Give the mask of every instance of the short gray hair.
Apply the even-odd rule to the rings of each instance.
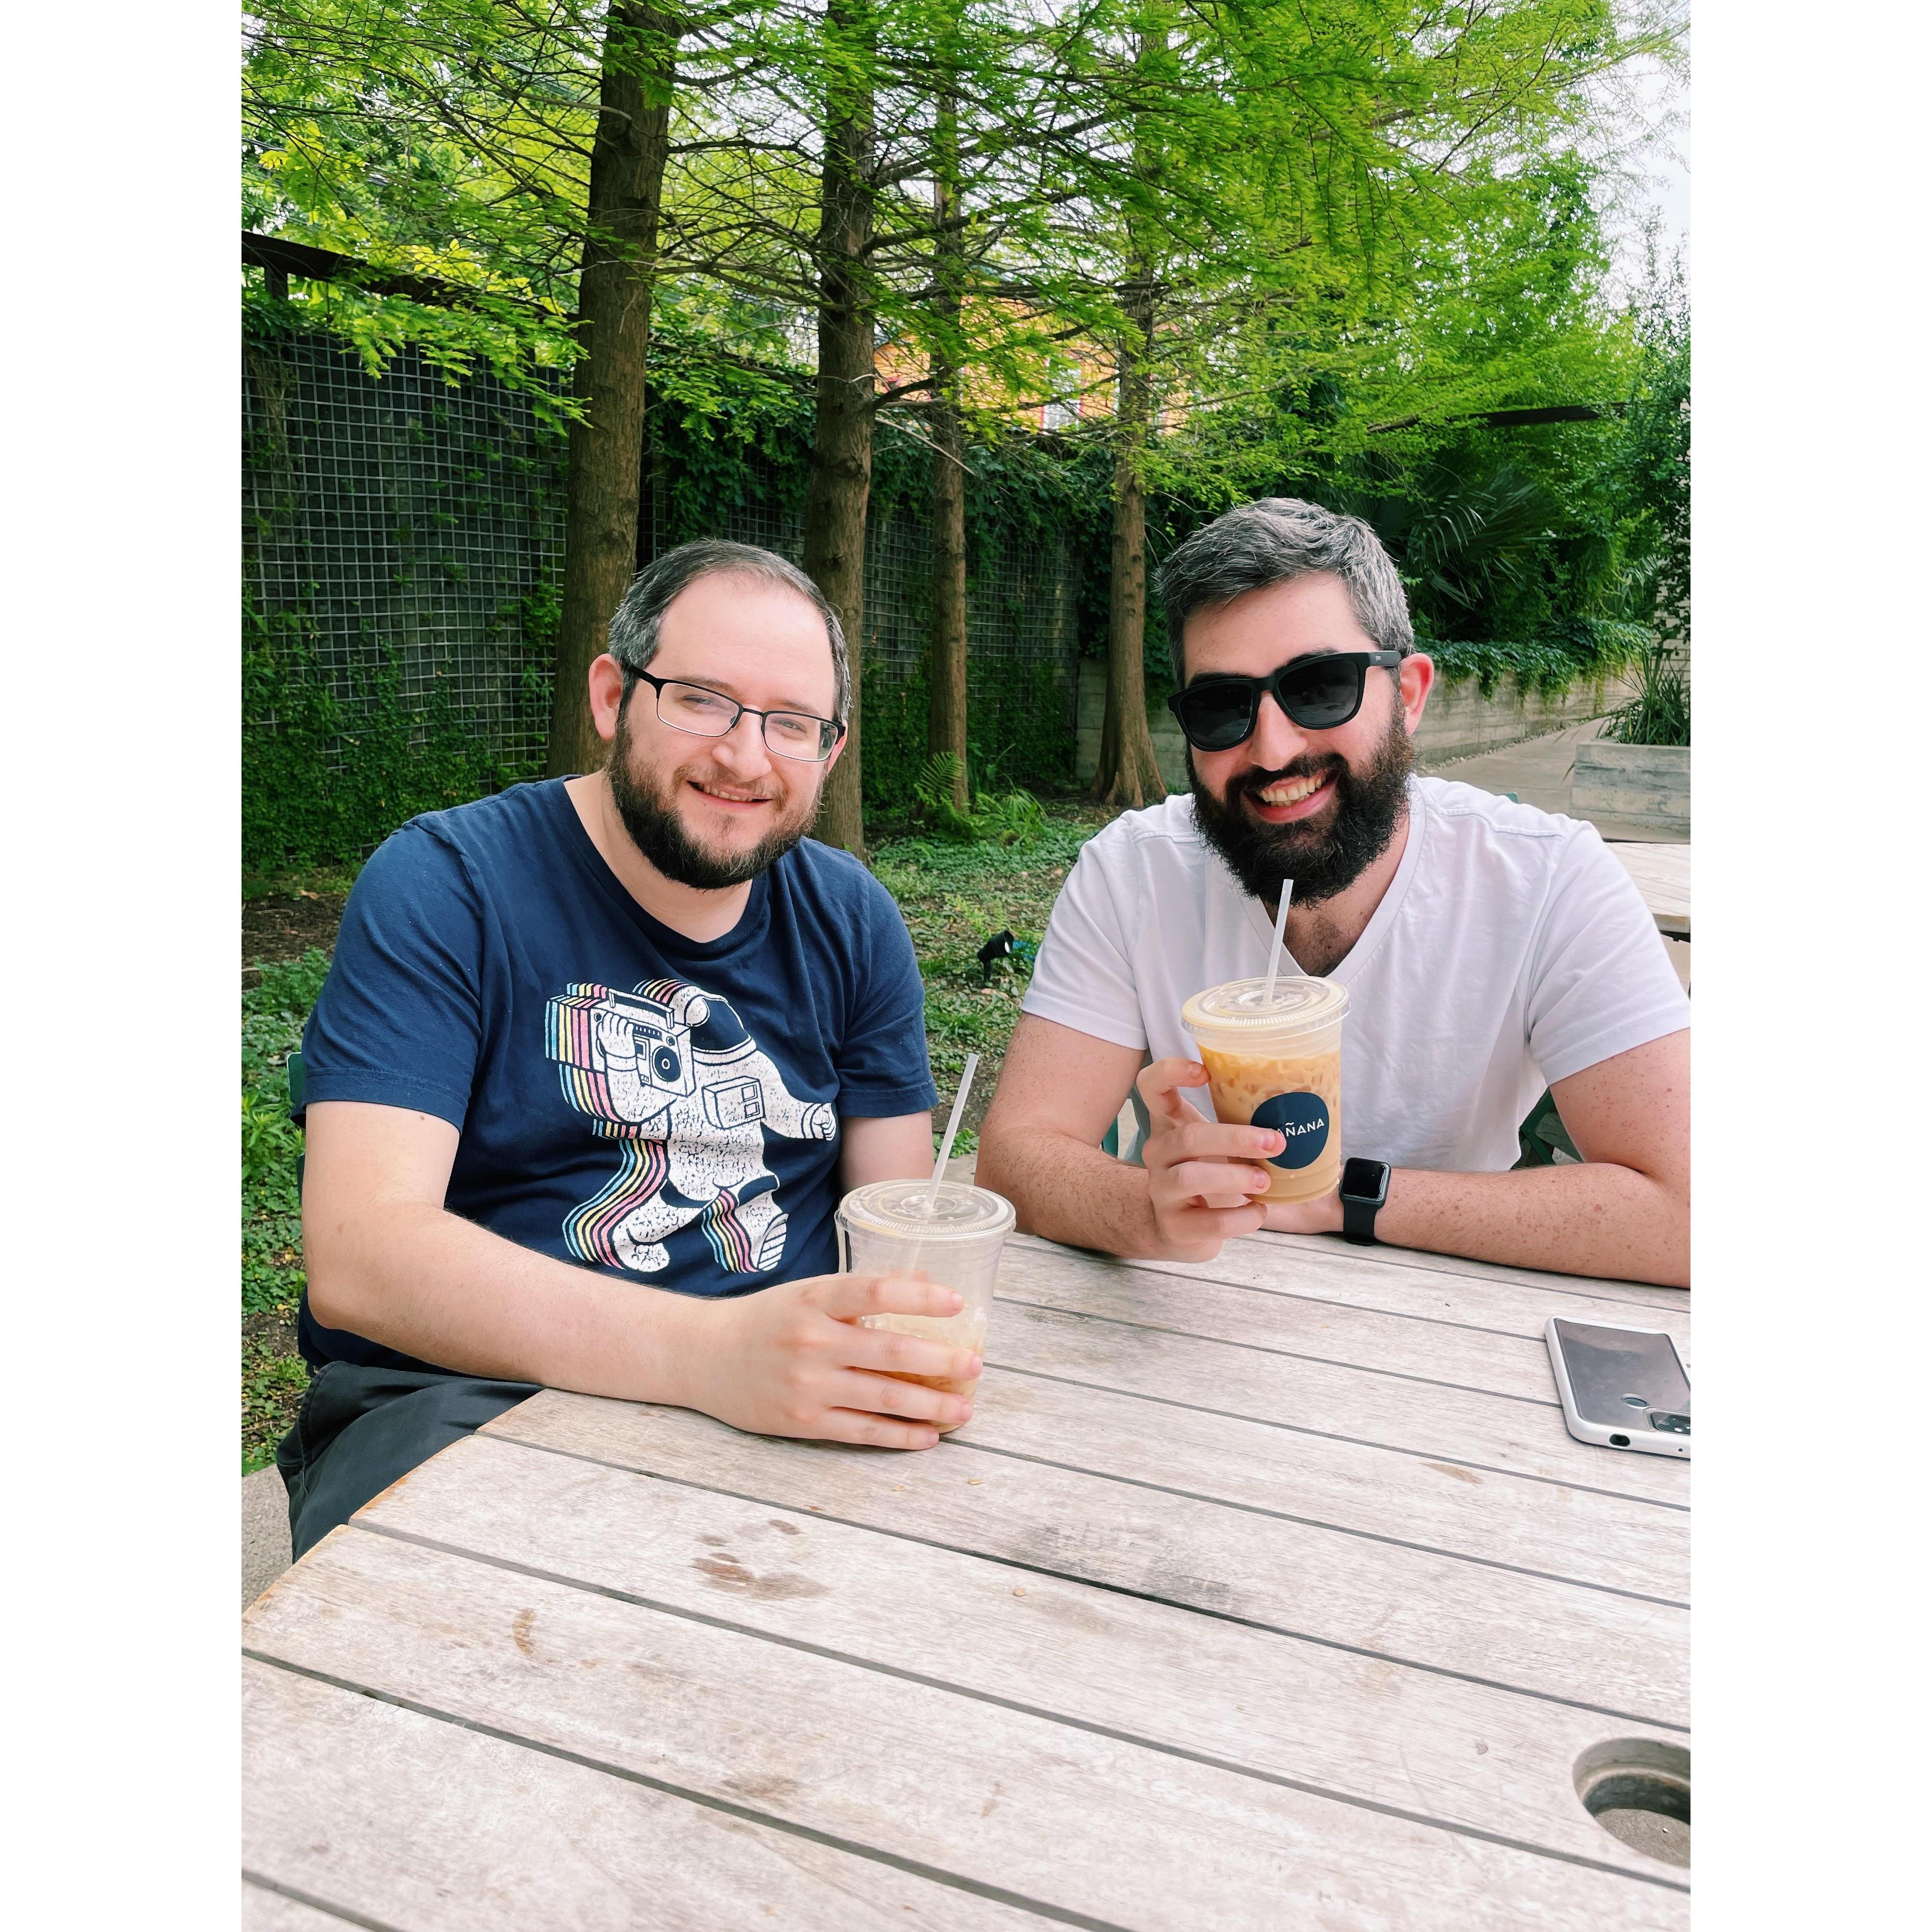
[[[1186,538],[1160,567],[1158,586],[1166,611],[1174,675],[1184,684],[1183,635],[1186,620],[1198,610],[1278,583],[1322,572],[1336,575],[1347,588],[1358,623],[1379,649],[1412,652],[1415,640],[1400,579],[1387,551],[1368,523],[1301,500],[1268,497],[1231,509]]]
[[[729,574],[774,583],[794,590],[812,604],[824,622],[835,673],[835,719],[842,724],[847,722],[850,696],[850,678],[845,640],[838,615],[819,588],[805,572],[778,554],[754,546],[718,539],[704,539],[683,544],[658,557],[634,579],[608,626],[608,648],[626,674],[626,698],[638,674],[647,668],[658,649],[661,623],[666,610],[680,592],[705,575]]]

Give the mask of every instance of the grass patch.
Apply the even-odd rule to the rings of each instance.
[[[264,897],[291,896],[310,898],[322,895],[346,896],[361,867],[358,863],[325,865],[278,872],[244,873],[242,895],[244,902]]]
[[[272,1460],[275,1442],[290,1426],[308,1376],[292,1341],[298,1300],[304,1284],[296,1168],[302,1138],[287,1115],[286,1064],[328,970],[328,953],[312,946],[298,959],[261,966],[242,993],[241,1120],[242,1166],[242,1309],[244,1322],[242,1356],[242,1450],[244,1474]]]
[[[284,1334],[243,1337],[242,1368],[242,1474],[245,1475],[273,1463],[277,1443],[291,1426],[308,1381],[307,1366],[294,1349],[286,1330]]]
[[[955,1154],[972,1154],[1030,974],[1022,958],[1000,962],[982,986],[977,951],[989,937],[1010,928],[1018,940],[1040,940],[1056,896],[1082,845],[1114,814],[1082,800],[1046,802],[1045,830],[1025,848],[956,844],[917,835],[890,837],[874,848],[874,871],[897,902],[911,934],[925,987],[928,1050],[941,1096],[940,1129],[969,1051],[980,1052],[982,1062]],[[298,958],[250,968],[242,1000],[242,1445],[244,1473],[271,1463],[276,1442],[291,1425],[308,1376],[294,1346],[296,1303],[304,1285],[296,1168],[302,1138],[287,1117],[286,1065],[328,970],[328,952],[312,946]],[[308,874],[300,890],[315,886],[321,874]]]
[[[986,940],[1004,929],[1036,943],[1042,937],[1053,903],[1082,844],[1114,814],[1108,809],[1079,800],[1046,803],[1046,829],[1033,844],[1012,849],[990,844],[960,844],[917,836],[893,839],[874,847],[872,869],[896,900],[911,935],[924,983],[928,1052],[944,1112],[950,1106],[968,1052],[978,1052],[982,1062],[955,1154],[970,1154],[1030,978],[1030,968],[1018,958],[998,964],[984,986],[976,953]]]

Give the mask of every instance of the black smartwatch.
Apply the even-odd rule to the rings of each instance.
[[[1377,1212],[1386,1201],[1391,1168],[1386,1162],[1353,1156],[1344,1164],[1339,1191],[1343,1209],[1343,1238],[1352,1244],[1366,1245],[1376,1243],[1375,1224]]]

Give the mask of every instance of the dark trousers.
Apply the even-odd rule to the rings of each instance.
[[[440,1450],[537,1392],[537,1384],[359,1366],[338,1361],[326,1364],[314,1376],[292,1430],[278,1447],[276,1462],[288,1490],[293,1554],[297,1558],[375,1496]]]

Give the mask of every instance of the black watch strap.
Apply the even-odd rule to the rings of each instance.
[[[1376,1244],[1375,1224],[1378,1210],[1386,1200],[1391,1168],[1388,1162],[1355,1157],[1345,1163],[1340,1191],[1343,1214],[1344,1239],[1360,1246]]]

